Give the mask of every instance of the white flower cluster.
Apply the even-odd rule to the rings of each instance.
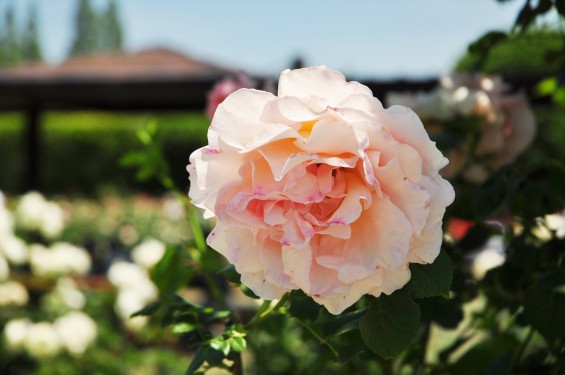
[[[434,119],[442,121],[452,120],[458,117],[477,116],[484,117],[489,122],[494,123],[502,120],[501,114],[497,111],[493,102],[489,96],[491,92],[500,92],[503,86],[501,81],[496,78],[482,77],[477,81],[479,86],[471,85],[467,85],[460,78],[451,76],[445,76],[440,79],[440,84],[438,88],[428,93],[409,94],[393,92],[389,93],[386,100],[389,105],[403,105],[413,109],[418,115],[424,119]]]
[[[48,248],[42,245],[34,244],[30,245],[30,251],[29,260],[32,272],[37,276],[46,277],[57,277],[63,275],[73,274],[78,275],[84,275],[88,273],[91,267],[91,259],[89,253],[84,249],[65,242],[59,242],[52,245]]]
[[[30,355],[36,358],[42,359],[51,358],[65,350],[70,354],[74,356],[81,356],[95,339],[97,335],[97,327],[95,321],[83,312],[77,311],[72,311],[55,320],[53,323],[43,322],[34,323],[27,319],[16,319],[8,321],[4,329],[4,338],[7,348],[14,352],[24,350]]]
[[[11,212],[6,209],[4,196],[0,191],[0,307],[5,306],[23,306],[27,304],[29,299],[28,292],[24,285],[17,281],[9,280],[10,272],[10,263],[16,265],[21,265],[27,261],[28,252],[26,244],[14,235],[14,221]]]
[[[52,238],[58,235],[64,228],[64,215],[63,211],[56,203],[47,201],[44,196],[37,192],[29,192],[21,198],[16,209],[16,216],[19,224],[25,229],[33,231],[37,231],[47,238]]]
[[[115,305],[116,312],[123,321],[127,328],[135,331],[141,329],[147,322],[147,317],[140,317],[130,318],[132,314],[138,311],[148,304],[156,300],[158,296],[158,291],[156,287],[149,277],[149,270],[163,257],[165,250],[165,245],[156,239],[147,239],[132,250],[132,258],[134,263],[123,261],[114,262],[108,271],[108,278],[113,285],[118,289],[118,294]]]
[[[4,266],[6,260],[15,265],[19,265],[23,264],[27,261],[28,251],[26,244],[14,234],[14,219],[12,214],[5,206],[5,201],[4,196],[0,191],[0,280],[7,278],[7,274],[3,270],[7,269]]]
[[[535,219],[537,224],[532,230],[533,235],[539,240],[545,243],[555,237],[559,239],[565,238],[565,209],[561,211],[553,214],[545,215],[543,218],[539,217]]]
[[[57,280],[55,288],[42,297],[42,306],[44,309],[56,312],[71,310],[82,310],[86,304],[86,297],[79,289],[76,282],[71,277],[62,277]]]
[[[91,265],[91,258],[86,250],[67,243],[60,242],[53,244],[48,248],[39,244],[33,244],[29,246],[14,234],[14,224],[20,225],[24,230],[37,231],[47,238],[52,238],[59,234],[64,227],[63,212],[59,206],[47,200],[39,193],[29,193],[20,199],[15,216],[6,208],[4,195],[0,191],[0,307],[9,306],[26,306],[29,299],[28,289],[22,283],[9,279],[11,265],[16,267],[29,264],[33,274],[40,277],[59,277],[65,275],[84,275],[89,272]],[[64,351],[79,357],[94,340],[97,334],[96,322],[80,310],[84,307],[86,299],[72,279],[63,277],[58,279],[56,287],[42,297],[43,304],[48,303],[53,310],[68,312],[51,323],[45,321],[34,323],[28,319],[11,319],[5,325],[3,331],[4,340],[8,349],[14,352],[25,350],[29,355],[40,359],[53,357]]]

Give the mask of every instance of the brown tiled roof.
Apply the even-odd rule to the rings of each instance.
[[[202,61],[188,57],[180,53],[164,48],[154,48],[135,53],[107,53],[73,58],[55,66],[39,63],[29,63],[9,68],[0,69],[0,80],[10,79],[25,80],[52,81],[82,79],[90,80],[121,81],[157,79],[177,79],[181,77],[215,76],[229,74],[234,71]]]

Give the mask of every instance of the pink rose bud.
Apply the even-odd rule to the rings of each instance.
[[[249,88],[253,86],[253,85],[249,77],[245,73],[240,73],[236,80],[227,78],[215,84],[210,93],[208,94],[206,110],[205,109],[206,114],[210,119],[213,118],[215,112],[217,108],[229,95],[238,90],[244,88]]]
[[[209,144],[190,155],[190,196],[195,205],[205,210],[204,217],[216,217],[216,226],[207,239],[208,244],[227,258],[241,275],[242,282],[264,299],[276,299],[292,289],[301,289],[334,314],[339,314],[366,294],[378,297],[401,288],[410,280],[409,263],[431,264],[439,253],[442,237],[442,221],[445,209],[454,199],[453,187],[437,173],[448,162],[430,139],[417,115],[409,108],[398,106],[385,109],[368,88],[357,82],[347,82],[342,74],[324,67],[282,71],[277,95],[252,89],[242,89],[233,93],[217,108],[208,133]]]

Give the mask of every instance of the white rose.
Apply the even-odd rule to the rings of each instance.
[[[57,285],[55,291],[65,305],[73,309],[79,310],[85,307],[86,302],[86,298],[83,293],[79,290],[75,281],[70,278],[66,277],[62,277],[57,281]]]
[[[48,202],[39,192],[31,192],[24,195],[21,199],[16,209],[16,213],[19,222],[25,229],[32,230],[37,230],[45,236],[51,238],[59,234],[64,228],[64,214],[61,208],[56,203]]]
[[[56,252],[51,252],[50,250],[39,244],[32,244],[29,248],[29,260],[32,272],[34,275],[42,277],[50,277],[57,276],[61,271],[61,266],[64,261],[63,259],[58,259]]]
[[[0,284],[0,306],[23,306],[27,304],[29,300],[29,295],[26,287],[22,284],[16,281],[9,281],[3,284]]]
[[[56,204],[48,201],[44,209],[42,225],[39,229],[44,236],[48,238],[52,238],[58,235],[64,228],[64,214],[61,208]]]
[[[133,249],[131,255],[135,263],[142,267],[146,269],[150,269],[161,260],[165,252],[165,245],[161,242],[153,238],[149,238],[144,241]]]
[[[139,284],[144,282],[149,278],[145,270],[137,265],[132,263],[121,261],[119,261],[112,264],[108,271],[108,278],[113,285],[119,288],[135,288]]]
[[[10,270],[8,263],[4,257],[0,254],[0,281],[6,280],[9,276]]]
[[[51,358],[57,355],[61,349],[61,341],[55,329],[50,323],[45,322],[42,322],[31,325],[27,331],[24,343],[24,347],[31,356],[38,358]]]
[[[565,210],[558,213],[545,216],[545,222],[547,223],[547,227],[555,232],[556,237],[561,239],[565,238]]]
[[[146,316],[131,317],[132,314],[140,310],[150,302],[143,296],[132,289],[122,289],[118,294],[115,306],[116,313],[120,316],[127,328],[136,331],[140,329],[147,324],[148,320]]]
[[[29,253],[26,243],[24,241],[10,233],[11,234],[5,234],[0,237],[0,253],[3,253],[9,262],[15,265],[20,265],[24,264],[28,261]]]
[[[39,276],[46,277],[53,277],[66,274],[73,274],[82,275],[87,274],[91,266],[91,260],[90,256],[86,250],[67,243],[60,242],[54,244],[48,249],[41,245],[36,244],[30,245],[30,263],[33,273]]]
[[[61,266],[62,273],[71,274],[84,275],[88,273],[91,267],[91,259],[89,253],[84,249],[65,242],[61,242],[51,245],[50,251],[57,253],[56,257],[62,260],[63,264]]]
[[[4,235],[8,234],[13,233],[13,225],[14,223],[12,214],[7,210],[5,209],[3,205],[0,205],[0,235]]]
[[[478,280],[482,279],[488,271],[501,265],[505,262],[505,250],[503,236],[494,236],[489,239],[484,247],[477,252],[472,262],[471,270],[474,277]]]
[[[95,339],[97,335],[97,327],[95,321],[87,315],[78,311],[73,311],[57,319],[54,324],[55,329],[59,336],[63,345],[71,355],[80,356],[85,352],[87,348]]]
[[[27,319],[15,319],[7,322],[4,328],[4,338],[7,348],[12,351],[16,351],[20,350],[23,346],[25,338],[26,338],[28,329],[31,327],[32,323]]]

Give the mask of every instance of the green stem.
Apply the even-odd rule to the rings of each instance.
[[[421,342],[421,351],[420,355],[419,362],[417,365],[415,374],[417,375],[421,375],[423,372],[425,367],[425,363],[427,351],[427,347],[429,339],[430,333],[430,324],[429,322],[424,325]]]
[[[529,327],[529,331],[524,341],[520,347],[514,358],[512,368],[516,368],[519,364],[521,360],[527,346],[533,337],[534,333],[534,331],[533,327]]]
[[[188,218],[191,230],[194,237],[195,244],[200,253],[207,251],[207,247],[202,228],[199,221],[198,216],[194,208],[191,204],[187,202],[186,207],[186,211]]]
[[[325,339],[323,338],[306,323],[299,319],[295,317],[296,320],[305,328],[323,345],[324,345],[329,348],[336,358],[339,358],[339,354],[335,348]]]
[[[289,297],[289,293],[285,293],[273,307],[270,301],[266,300],[259,308],[251,320],[248,322],[247,327],[249,327],[255,324],[263,319],[272,313],[272,312],[276,311],[285,304]]]
[[[204,279],[211,293],[214,300],[222,310],[228,310],[228,306],[223,294],[218,285],[211,275],[207,272],[203,272]]]
[[[178,200],[183,204],[194,239],[195,245],[201,255],[208,250],[200,222],[198,218],[198,215],[194,207],[188,200],[185,194],[181,193],[178,188],[171,183],[170,185],[164,183],[173,193]],[[209,273],[203,271],[204,279],[216,303],[223,309],[227,310],[228,308],[227,303],[221,290],[217,283]]]

